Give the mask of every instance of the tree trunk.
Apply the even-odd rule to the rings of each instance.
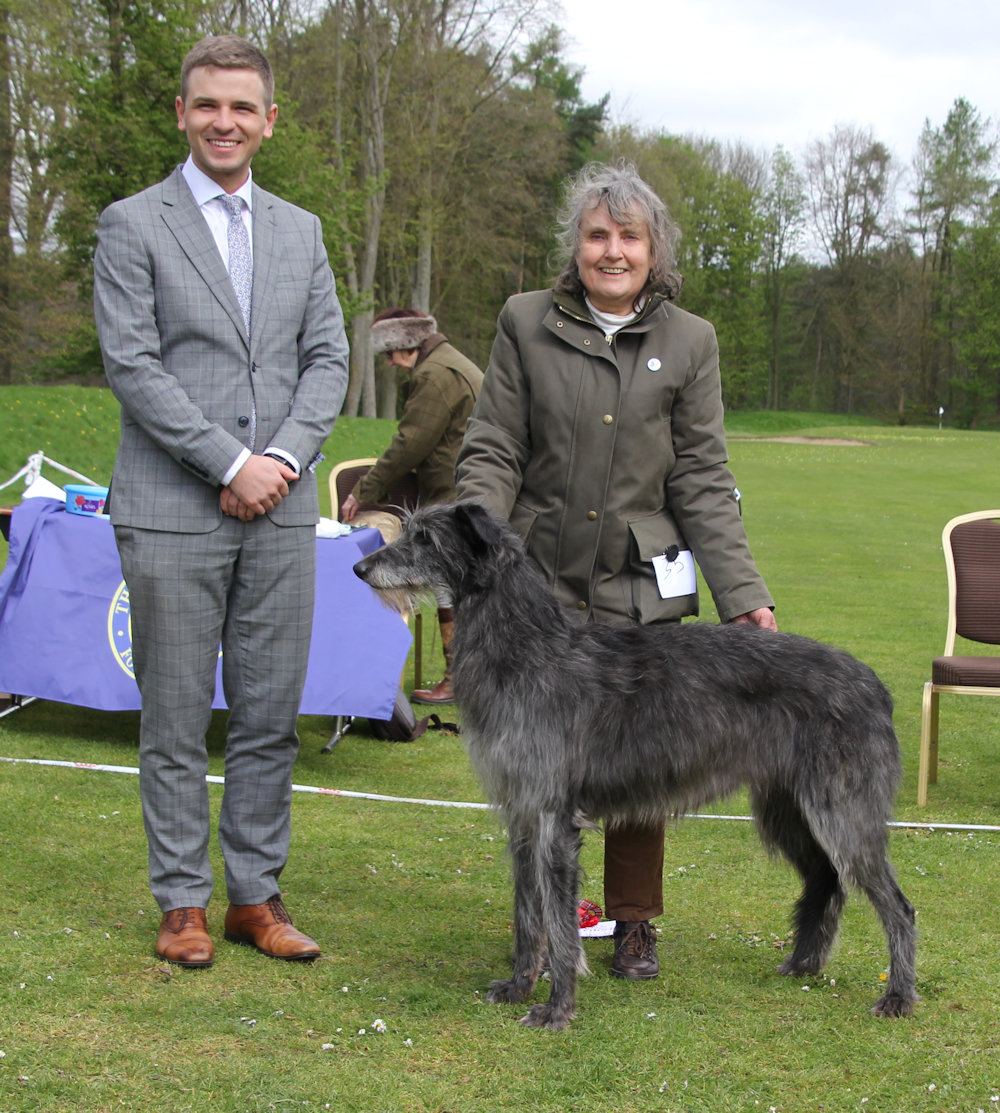
[[[335,4],[337,55],[336,63],[338,116],[335,127],[337,138],[338,158],[342,158],[340,106],[345,103],[340,49],[343,41],[355,44],[360,71],[364,76],[358,96],[358,106],[365,151],[360,170],[361,186],[367,193],[364,210],[364,233],[359,262],[351,255],[351,273],[348,277],[352,295],[368,301],[369,307],[357,315],[352,324],[352,336],[349,385],[342,412],[350,416],[377,417],[374,361],[369,330],[373,316],[374,284],[385,199],[385,99],[388,92],[394,47],[380,41],[383,25],[368,0],[352,0],[349,26],[341,34],[346,4]]]
[[[818,384],[822,360],[823,348],[823,336],[822,327],[818,328],[816,356],[815,360],[811,393],[811,401],[810,408],[815,412],[818,408]]]
[[[0,7],[0,383],[9,384],[12,380],[14,339],[16,314],[13,302],[13,247],[11,239],[13,139],[11,124],[9,20],[9,6],[4,2]]]
[[[429,205],[424,204],[421,209],[419,220],[416,269],[413,291],[414,303],[413,307],[424,313],[430,313],[433,246],[433,214]]]

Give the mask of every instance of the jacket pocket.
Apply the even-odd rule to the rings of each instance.
[[[662,554],[673,545],[682,550],[688,548],[687,543],[672,517],[663,510],[655,514],[627,521],[631,537],[627,581],[625,585],[626,603],[630,605],[632,616],[641,624],[678,620],[683,617],[698,614],[698,593],[665,599],[660,596],[652,563],[653,557]]]
[[[533,528],[539,516],[539,510],[520,502],[516,502],[509,517],[509,523],[525,544],[526,549]]]

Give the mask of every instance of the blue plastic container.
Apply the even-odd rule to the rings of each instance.
[[[66,493],[66,507],[67,512],[83,515],[94,516],[102,514],[110,488],[84,485],[66,485],[64,489]]]

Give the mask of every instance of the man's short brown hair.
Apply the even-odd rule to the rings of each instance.
[[[241,37],[234,35],[213,35],[201,40],[192,47],[182,63],[180,93],[182,102],[186,102],[189,74],[193,69],[203,66],[211,66],[227,69],[252,69],[260,76],[263,86],[265,112],[271,106],[274,95],[274,78],[269,61],[260,49]]]

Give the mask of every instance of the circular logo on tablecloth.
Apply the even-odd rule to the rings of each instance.
[[[108,637],[112,653],[118,664],[129,677],[134,678],[129,592],[124,580],[113,595],[108,615]]]

